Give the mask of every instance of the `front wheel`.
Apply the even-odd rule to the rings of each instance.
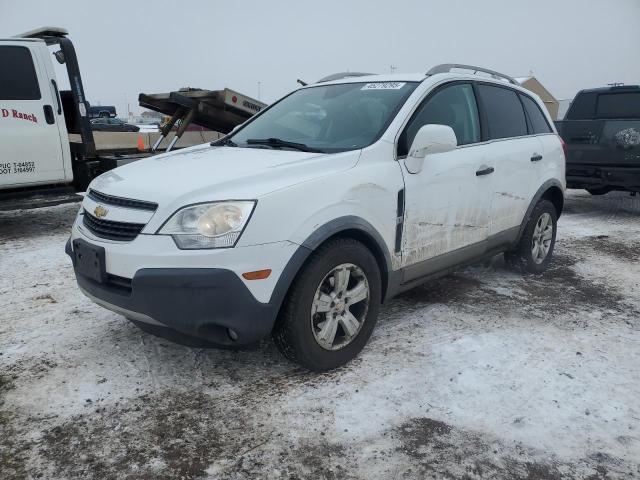
[[[519,242],[513,249],[505,253],[505,259],[510,266],[522,272],[541,273],[546,269],[551,260],[555,244],[557,228],[557,215],[555,207],[550,201],[543,199],[537,204],[533,210]]]
[[[292,285],[273,333],[274,340],[280,351],[288,358],[313,371],[325,371],[341,366],[355,357],[365,346],[374,328],[381,301],[381,276],[376,259],[364,245],[352,239],[336,239],[322,246],[301,270]]]

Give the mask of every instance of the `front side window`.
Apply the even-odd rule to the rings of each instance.
[[[232,142],[241,147],[260,146],[270,148],[287,148],[282,142],[288,142],[301,145],[301,149],[306,148],[329,153],[363,148],[371,144],[380,137],[404,102],[417,86],[417,82],[375,82],[369,83],[360,82],[315,86],[298,90],[271,107],[229,138]],[[269,139],[282,141],[280,144],[264,142]]]
[[[37,75],[31,54],[28,48],[17,46],[0,46],[0,100],[37,100],[41,98]]]
[[[526,120],[522,104],[519,99],[517,94],[514,90],[497,86],[482,84],[478,84],[478,92],[481,103],[485,113],[489,137],[492,139],[502,139],[527,135],[528,133]]]
[[[423,126],[429,124],[449,125],[454,131],[459,145],[471,144],[479,142],[481,137],[478,111],[472,86],[468,84],[454,84],[437,90],[434,94],[430,95],[414,114],[409,123],[400,137],[398,147],[398,156],[406,156],[409,149],[419,129]]]
[[[552,133],[552,130],[547,121],[546,117],[541,110],[538,104],[528,96],[520,94],[520,97],[524,106],[530,121],[533,135],[534,134]]]

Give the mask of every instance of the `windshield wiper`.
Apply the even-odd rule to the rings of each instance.
[[[237,144],[230,139],[225,137],[221,139],[210,142],[210,146],[222,146],[237,147]]]
[[[302,143],[292,142],[276,138],[270,137],[272,138],[258,139],[249,139],[245,142],[250,145],[265,145],[269,146],[276,147],[290,148],[306,152],[324,153],[322,150],[310,147]]]

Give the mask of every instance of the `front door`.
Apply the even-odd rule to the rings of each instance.
[[[451,126],[456,134],[459,147],[451,152],[427,155],[421,172],[413,175],[404,168],[406,200],[402,247],[405,282],[446,268],[484,253],[488,230],[488,216],[492,186],[492,158],[485,154],[486,146],[479,143],[481,139],[479,116],[473,89],[470,83],[452,83],[440,87],[426,98],[416,111],[399,139],[398,152],[402,163],[412,141],[420,127],[427,124],[438,124]]]
[[[64,181],[65,177],[62,146],[57,121],[64,121],[64,117],[58,113],[58,107],[46,70],[39,62],[35,49],[42,45],[31,41],[28,48],[24,42],[1,41],[0,46],[0,187],[6,188]]]

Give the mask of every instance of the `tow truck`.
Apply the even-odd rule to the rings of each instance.
[[[66,29],[55,27],[43,27],[10,38],[0,39],[0,211],[45,206],[82,200],[78,192],[83,192],[93,178],[118,166],[164,151],[211,141],[227,133],[264,108],[265,104],[227,88],[220,90],[185,89],[162,94],[139,94],[140,106],[161,112],[171,118],[158,133],[133,134],[127,133],[93,132],[77,56]],[[51,56],[66,67],[71,90],[60,90]],[[209,128],[212,132],[186,132],[190,122]]]

